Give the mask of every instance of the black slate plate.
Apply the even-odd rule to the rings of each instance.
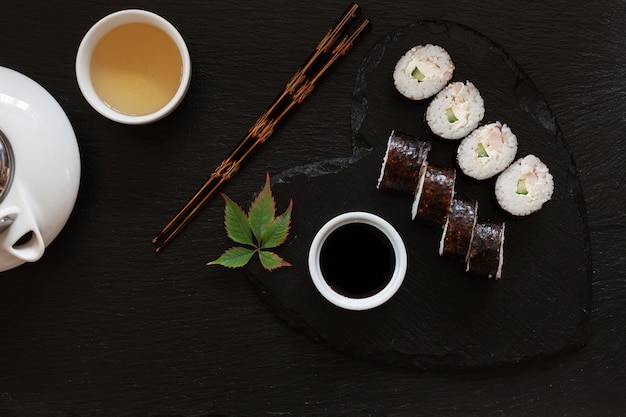
[[[460,369],[489,367],[549,356],[583,346],[586,340],[591,288],[591,263],[584,203],[575,167],[554,116],[539,91],[509,55],[480,33],[453,22],[417,22],[381,39],[365,58],[358,72],[351,115],[353,131],[354,155],[288,171],[275,178],[273,188],[280,207],[292,197],[295,203],[291,238],[277,251],[295,265],[269,274],[254,264],[245,270],[261,297],[274,312],[293,326],[341,351],[382,362],[426,369]],[[555,180],[555,194],[539,213],[522,219],[507,219],[503,280],[496,281],[468,276],[463,265],[437,256],[440,229],[410,221],[411,197],[379,192],[375,187],[389,134],[394,129],[427,138],[423,123],[424,105],[407,101],[393,88],[392,69],[401,55],[412,46],[425,43],[439,44],[448,50],[456,65],[455,80],[472,80],[482,93],[487,108],[483,123],[497,120],[507,123],[519,137],[518,157],[531,153],[540,157],[550,168]],[[394,225],[405,241],[409,254],[409,270],[402,288],[386,305],[373,310],[358,312],[345,311],[330,304],[319,295],[310,280],[307,267],[308,248],[317,230],[334,215],[353,210],[375,212]],[[502,219],[493,198],[493,181],[477,184],[459,176],[456,187],[458,193],[479,199],[479,216],[495,219]],[[457,144],[433,140],[430,163],[452,166]]]

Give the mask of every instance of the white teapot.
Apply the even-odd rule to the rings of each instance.
[[[43,87],[24,75],[8,68],[0,67],[0,271],[8,270],[24,263],[38,261],[43,255],[45,249],[61,231],[68,219],[76,201],[80,179],[80,157],[75,134],[67,117],[60,105]]]

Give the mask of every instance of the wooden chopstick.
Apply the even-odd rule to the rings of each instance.
[[[360,12],[360,7],[353,2],[331,29],[325,35],[305,62],[294,74],[283,90],[253,125],[248,132],[231,153],[215,170],[195,194],[153,239],[152,243],[157,245],[156,252],[161,252],[183,229],[198,212],[239,169],[243,163],[257,148],[268,140],[275,130],[278,124],[296,105],[301,103],[314,89],[317,83],[341,57],[347,54],[361,34],[369,27],[370,23],[368,19],[362,19],[352,31],[345,34],[350,24]]]

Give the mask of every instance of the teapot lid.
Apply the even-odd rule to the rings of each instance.
[[[4,199],[10,187],[13,176],[14,167],[13,156],[9,141],[0,129],[0,202]]]

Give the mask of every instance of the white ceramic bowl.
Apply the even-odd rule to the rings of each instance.
[[[401,237],[392,225],[382,218],[371,213],[357,211],[344,213],[328,221],[318,232],[314,238],[309,251],[308,264],[312,281],[322,296],[335,305],[348,310],[368,310],[379,306],[388,301],[397,291],[400,287],[406,274],[408,259],[407,250]],[[320,258],[323,245],[327,238],[337,229],[351,223],[363,223],[374,227],[381,231],[391,244],[395,259],[395,266],[390,279],[386,286],[376,293],[370,296],[362,298],[353,298],[339,293],[332,288],[325,279],[320,264]]]
[[[191,76],[191,59],[185,42],[182,36],[172,24],[160,16],[149,11],[134,9],[128,9],[113,13],[103,18],[91,27],[82,40],[77,52],[75,69],[77,81],[80,89],[87,102],[98,112],[104,116],[114,121],[126,124],[145,124],[159,120],[171,113],[182,101],[189,87]],[[150,114],[137,116],[124,114],[117,111],[108,106],[97,94],[91,81],[90,72],[91,59],[94,49],[102,37],[117,27],[128,23],[143,23],[152,25],[164,31],[176,43],[182,59],[182,74],[180,84],[175,94],[169,102],[158,110]]]

